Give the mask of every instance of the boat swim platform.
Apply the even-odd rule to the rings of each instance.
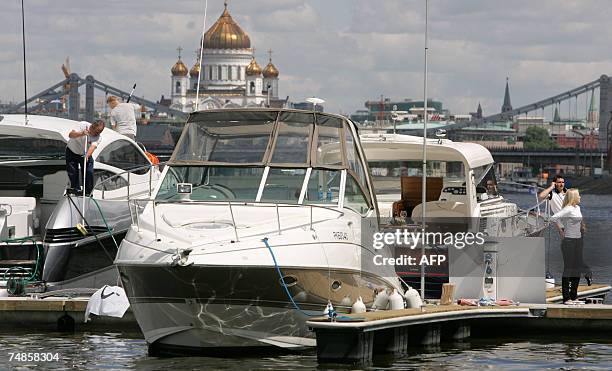
[[[0,328],[47,330],[48,331],[129,331],[139,331],[134,315],[130,309],[120,318],[101,316],[90,314],[90,320],[85,324],[84,319],[89,297],[38,297],[34,294],[29,296],[0,297]]]
[[[562,304],[522,304],[518,306],[489,306],[427,305],[420,308],[371,312],[356,314],[339,314],[333,322],[327,317],[311,318],[306,324],[316,334],[317,348],[317,358],[319,362],[335,362],[362,363],[371,361],[374,354],[384,353],[405,354],[410,347],[436,346],[443,342],[459,342],[468,341],[470,337],[481,338],[525,339],[532,335],[539,336],[543,333],[549,334],[562,332],[567,336],[568,330],[574,335],[597,334],[607,337],[612,329],[612,305],[600,304],[566,305]]]

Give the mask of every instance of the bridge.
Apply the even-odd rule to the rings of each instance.
[[[538,101],[534,103],[530,103],[517,108],[512,108],[508,94],[508,87],[506,84],[506,96],[502,108],[502,112],[483,117],[479,120],[472,120],[464,123],[460,123],[449,126],[448,130],[455,130],[481,123],[507,120],[523,114],[540,113],[544,117],[544,108],[553,107],[558,113],[562,103],[566,103],[570,114],[575,112],[574,118],[578,118],[578,97],[584,96],[585,106],[588,106],[589,92],[592,101],[595,96],[595,90],[598,89],[599,97],[599,108],[597,120],[597,126],[599,130],[599,148],[608,152],[612,147],[612,135],[610,124],[612,121],[612,80],[606,75],[601,75],[598,79],[569,90]],[[589,113],[587,108],[585,114],[588,115]],[[574,102],[573,108],[572,101]]]
[[[597,116],[588,118],[594,120],[599,132],[598,150],[593,152],[581,152],[581,156],[576,156],[576,150],[536,151],[513,150],[503,149],[492,149],[494,156],[502,162],[514,162],[525,163],[532,160],[543,161],[549,160],[562,161],[569,164],[574,164],[582,158],[589,163],[599,164],[603,155],[608,168],[612,170],[612,130],[610,126],[612,122],[612,80],[605,74],[595,80],[569,90],[538,101],[515,108],[510,105],[508,88],[506,84],[506,95],[501,112],[464,122],[449,125],[445,127],[452,138],[452,131],[469,126],[480,125],[486,126],[487,122],[510,120],[519,115],[534,113],[544,116],[544,109],[553,107],[557,113],[563,104],[567,104],[567,111],[569,115],[574,114],[574,119],[578,119],[578,98],[584,98],[586,108],[590,95],[591,105],[595,100],[597,90],[599,97],[599,104]],[[27,104],[31,111],[35,111],[51,101],[68,96],[68,118],[75,120],[81,120],[81,114],[79,88],[85,86],[85,102],[84,119],[91,122],[94,117],[94,89],[101,91],[106,95],[112,94],[124,99],[131,95],[126,91],[100,81],[89,75],[83,78],[72,72],[67,78],[36,94],[24,101],[0,111],[0,113],[17,112],[22,112]],[[169,116],[184,120],[188,114],[137,96],[132,96],[131,101],[142,105],[157,113],[164,113]],[[590,114],[587,106],[585,114]],[[432,129],[430,135],[436,130]]]
[[[80,101],[79,88],[84,85],[85,87],[85,111],[84,120],[92,122],[94,118],[94,89],[104,92],[105,95],[111,94],[119,97],[125,100],[131,94],[126,91],[115,87],[95,79],[91,74],[82,79],[77,73],[71,73],[67,78],[15,105],[6,108],[0,113],[23,112],[27,103],[28,111],[35,111],[39,109],[43,106],[55,100],[68,96],[68,118],[75,120],[80,120]],[[181,119],[186,119],[187,114],[183,112],[137,96],[131,96],[130,101],[144,106],[154,111],[154,113],[164,113],[169,116]]]
[[[553,164],[558,165],[571,165],[592,168],[601,167],[602,163],[606,164],[607,158],[607,151],[599,149],[589,150],[570,148],[547,150],[532,150],[520,148],[496,148],[492,147],[488,148],[496,163],[521,163],[528,167],[543,168],[547,167]]]

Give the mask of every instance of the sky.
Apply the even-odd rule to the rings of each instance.
[[[505,82],[508,76],[513,107],[544,99],[612,73],[612,4],[607,0],[429,0],[428,97],[440,100],[452,113],[469,113],[481,103],[485,115],[499,112],[503,101]],[[228,8],[234,19],[249,35],[260,66],[267,64],[267,49],[273,49],[273,62],[279,70],[279,96],[298,102],[312,96],[325,99],[325,111],[349,114],[364,107],[364,102],[381,98],[422,100],[424,79],[425,0],[228,0]],[[203,25],[205,0],[25,0],[28,94],[34,94],[64,79],[60,67],[66,57],[70,57],[71,69],[82,77],[90,74],[99,80],[127,91],[137,82],[136,95],[155,100],[170,93],[170,68],[176,62],[178,45],[184,48],[183,59],[189,68],[193,65]],[[21,29],[21,0],[0,0],[0,101],[23,101],[23,75]],[[207,29],[223,11],[223,0],[208,0]],[[584,112],[587,100],[576,103]]]

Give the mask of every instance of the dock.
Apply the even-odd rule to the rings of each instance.
[[[307,325],[316,334],[317,346],[317,358],[319,362],[341,362],[358,363],[371,361],[374,354],[385,353],[403,354],[409,347],[438,345],[442,342],[461,342],[471,337],[474,331],[491,336],[498,337],[502,334],[509,338],[518,330],[524,335],[530,331],[559,331],[578,330],[582,333],[588,332],[609,333],[612,329],[612,305],[594,304],[572,306],[555,304],[523,304],[519,306],[475,306],[441,305],[399,310],[371,312],[358,314],[338,315],[333,322],[327,317],[319,317],[308,320]]]
[[[612,290],[612,286],[607,285],[603,284],[592,284],[591,286],[583,285],[579,285],[578,290],[578,299],[594,298],[599,298],[604,299],[608,292]],[[562,297],[561,287],[559,286],[552,289],[546,289],[546,303],[562,303],[563,300]]]
[[[115,331],[118,329],[140,331],[132,312],[128,309],[123,318],[90,315],[90,320],[85,324],[84,317],[89,297],[47,297],[39,298],[33,295],[26,297],[0,297],[0,327],[20,328],[29,329],[74,332],[72,331],[111,330]]]

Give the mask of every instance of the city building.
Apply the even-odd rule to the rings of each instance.
[[[200,40],[198,40],[198,50],[194,65],[189,69],[182,59],[180,46],[178,59],[171,69],[171,82],[170,107],[185,112],[191,112],[197,108],[199,110],[221,108],[263,106],[278,106],[284,104],[285,100],[279,100],[279,71],[272,62],[272,53],[270,49],[268,64],[262,68],[256,60],[249,36],[233,19],[228,10],[226,1],[224,10],[219,18],[203,35],[203,50],[200,54]],[[198,79],[200,83],[198,91]]]
[[[359,110],[350,116],[351,120],[364,124],[371,122],[390,122],[394,120],[403,121],[402,117],[419,119],[423,119],[423,111],[424,105],[423,100],[418,100],[406,99],[399,101],[393,101],[389,98],[384,98],[382,96],[380,100],[370,100],[363,103],[368,110]],[[443,108],[443,103],[432,99],[428,99],[427,103],[429,115],[437,115],[438,120],[448,115],[449,111]]]

